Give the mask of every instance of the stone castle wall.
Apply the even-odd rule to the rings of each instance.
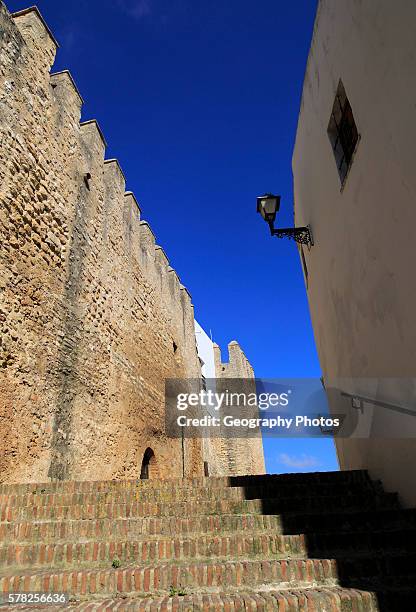
[[[193,309],[190,298],[145,221],[133,194],[125,191],[125,178],[117,160],[105,160],[105,141],[96,121],[80,122],[82,100],[69,72],[49,74],[58,45],[35,8],[10,16],[0,0],[0,316],[1,334],[0,357],[0,480],[4,481],[43,481],[49,478],[105,479],[139,477],[143,453],[149,445],[156,455],[152,473],[161,477],[182,476],[183,468],[181,441],[164,437],[164,378],[169,377],[200,377],[194,334]],[[201,441],[185,441],[184,462],[186,475],[203,475]]]

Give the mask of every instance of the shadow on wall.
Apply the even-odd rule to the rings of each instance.
[[[282,549],[287,553],[290,546],[295,548],[289,553],[292,558],[329,560],[312,570],[314,581],[346,588],[372,592],[377,600],[378,609],[382,612],[414,609],[414,581],[416,562],[416,511],[400,508],[397,494],[384,492],[380,481],[371,481],[366,471],[346,472],[325,472],[306,474],[294,474],[229,477],[229,487],[243,487],[245,500],[258,500],[252,511],[259,514],[274,516],[269,527],[283,535],[299,536],[299,541],[293,540]],[[310,569],[303,563],[296,566],[296,575],[291,578],[296,581],[311,582]]]

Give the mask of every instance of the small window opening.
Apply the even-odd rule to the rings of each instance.
[[[173,352],[176,353],[178,348],[177,343],[176,345],[175,341],[173,341]]]
[[[142,462],[140,477],[140,479],[149,479],[150,475],[151,467],[151,465],[155,463],[155,456],[153,451],[151,448],[147,448],[145,451]]]
[[[340,79],[338,86],[327,130],[328,136],[331,143],[341,183],[342,186],[346,179],[347,175],[352,163],[353,157],[359,138],[358,132],[351,107],[341,80]]]
[[[209,465],[207,461],[204,461],[204,475],[205,477],[209,477]]]
[[[85,175],[84,173],[84,182],[85,184],[87,189],[90,190],[90,185],[91,175],[88,171]]]

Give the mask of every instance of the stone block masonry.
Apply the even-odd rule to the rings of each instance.
[[[162,478],[203,475],[203,460],[200,440],[186,440],[184,451],[179,440],[167,439],[164,433],[164,378],[169,377],[199,377],[200,373],[193,328],[193,307],[189,295],[156,242],[149,226],[143,219],[134,194],[125,190],[125,176],[116,159],[104,160],[106,143],[96,120],[80,123],[82,99],[69,72],[50,73],[58,45],[36,7],[11,15],[0,0],[0,326],[0,477],[3,482],[29,482],[53,479],[117,479],[138,477],[145,448],[153,449],[152,475]]]

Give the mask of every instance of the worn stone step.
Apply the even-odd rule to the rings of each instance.
[[[41,591],[67,592],[72,595],[88,596],[96,593],[103,594],[121,593],[160,594],[167,594],[171,587],[198,591],[200,588],[229,589],[249,586],[253,588],[260,584],[300,587],[307,585],[335,585],[337,580],[336,561],[328,559],[290,559],[288,560],[252,560],[238,561],[162,564],[147,566],[132,565],[118,569],[103,569],[36,571],[0,574],[0,592]]]
[[[138,487],[131,490],[119,490],[98,492],[42,493],[35,489],[38,493],[14,494],[0,494],[0,508],[7,507],[63,506],[78,505],[95,505],[103,503],[131,503],[139,501],[156,502],[183,502],[191,500],[203,501],[218,500],[236,501],[274,497],[286,497],[300,498],[305,496],[314,497],[342,496],[357,494],[377,494],[383,491],[380,482],[367,480],[350,483],[347,490],[342,482],[334,484],[317,482],[310,485],[290,484],[286,483],[274,486],[227,487],[187,489],[182,488],[172,489],[158,489]]]
[[[13,544],[0,546],[0,568],[29,568],[42,566],[55,568],[66,567],[76,568],[100,566],[110,568],[114,560],[118,559],[122,564],[131,563],[151,563],[163,561],[206,559],[212,558],[226,559],[231,557],[235,559],[259,556],[267,558],[307,557],[303,535],[287,536],[270,533],[242,533],[236,535],[220,536],[214,535],[183,538],[178,537],[121,541],[110,540],[78,542],[44,544],[40,543],[23,545]]]
[[[358,493],[353,495],[327,497],[281,498],[268,498],[257,500],[230,501],[230,500],[197,501],[165,503],[161,502],[134,502],[130,504],[113,504],[58,506],[12,507],[0,507],[0,521],[5,522],[55,519],[56,520],[107,518],[117,518],[141,516],[186,516],[236,513],[277,514],[287,512],[305,511],[314,512],[320,511],[324,513],[337,511],[358,509],[394,508],[399,506],[397,494],[391,493],[372,495]]]
[[[339,587],[321,587],[317,588],[281,590],[248,590],[232,592],[203,592],[183,595],[139,598],[130,597],[126,598],[115,597],[111,598],[89,600],[79,603],[73,603],[64,609],[76,612],[102,612],[110,610],[128,612],[217,612],[222,611],[226,612],[237,611],[267,612],[276,610],[282,612],[331,612],[377,612],[381,609],[385,610],[410,611],[412,607],[392,608],[378,608],[377,599],[375,593]],[[62,608],[48,606],[48,608],[34,608],[54,612]],[[410,599],[411,593],[406,593],[406,602],[414,602],[415,591],[412,591],[414,599]],[[396,595],[396,602],[400,597],[400,591]],[[13,609],[26,609],[18,607]]]
[[[231,477],[183,478],[164,480],[123,480],[89,481],[57,481],[42,483],[0,483],[0,494],[13,494],[18,495],[30,493],[36,491],[44,493],[60,492],[65,493],[80,492],[93,492],[121,490],[152,489],[175,490],[179,488],[192,489],[221,488],[239,486],[245,487],[256,486],[273,486],[279,484],[297,484],[309,486],[313,483],[342,483],[346,484],[371,481],[366,470],[352,470],[351,471],[319,472],[301,474],[297,473],[236,476]]]

